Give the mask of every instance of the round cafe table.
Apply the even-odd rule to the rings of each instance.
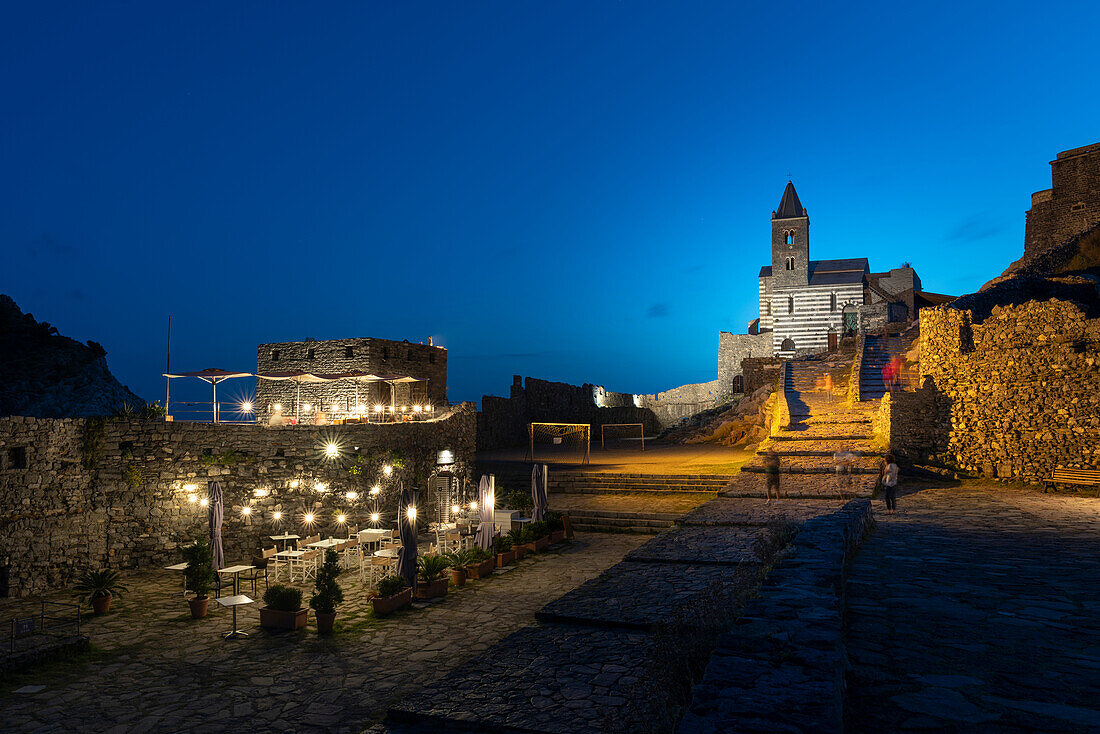
[[[398,553],[397,549],[386,548],[375,551],[373,555],[380,557],[395,558],[397,557]]]

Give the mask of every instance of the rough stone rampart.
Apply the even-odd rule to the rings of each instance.
[[[921,310],[920,354],[921,388],[914,393],[898,393],[884,404],[877,422],[896,450],[912,458],[930,458],[969,472],[1004,478],[1043,479],[1057,467],[1100,468],[1100,319],[1089,319],[1077,303],[1055,300],[993,308],[989,317],[976,324],[970,311],[941,307]]]
[[[409,424],[278,427],[136,420],[0,418],[0,562],[9,568],[12,595],[26,595],[69,584],[79,571],[98,568],[130,569],[177,562],[179,545],[207,528],[207,511],[198,504],[212,479],[221,481],[225,498],[224,540],[227,560],[247,560],[278,531],[301,528],[301,516],[308,510],[317,516],[316,532],[333,532],[335,511],[345,511],[350,521],[365,524],[375,506],[391,520],[400,482],[419,487],[436,467],[437,451],[451,449],[459,474],[467,471],[473,459],[476,421],[472,404],[462,404],[440,419]],[[428,521],[435,510],[432,494],[424,491],[421,517]],[[332,442],[340,448],[338,458],[325,457],[325,447]],[[388,479],[381,470],[386,463],[398,466]],[[368,489],[377,482],[382,491],[371,501]],[[274,520],[276,510],[284,513],[281,523]]]

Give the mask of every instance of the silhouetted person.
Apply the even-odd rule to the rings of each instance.
[[[780,460],[778,454],[773,451],[768,451],[765,456],[764,463],[766,479],[766,502],[770,502],[774,491],[776,501],[779,499],[780,475]]]
[[[895,458],[892,454],[885,455],[885,464],[882,471],[882,476],[886,506],[887,512],[894,512],[896,508],[898,469]]]

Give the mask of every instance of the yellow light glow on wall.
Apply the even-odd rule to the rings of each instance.
[[[380,487],[379,485],[375,485],[371,487],[370,492],[371,495],[377,495],[380,491]]]
[[[242,515],[243,515],[247,516],[251,514],[251,507],[247,506],[243,506],[241,510]]]
[[[325,456],[328,458],[335,458],[339,456],[339,448],[336,443],[330,442],[325,447]]]
[[[196,495],[192,494],[193,495],[189,495],[188,499],[189,503],[197,503],[198,499]]]
[[[298,485],[300,484],[298,480],[292,480],[289,485],[291,489],[296,489],[300,486]]]
[[[347,500],[353,501],[357,499],[358,493],[354,491],[348,491],[345,496]]]
[[[377,522],[381,519],[379,513],[372,513],[370,517],[371,521],[373,522]]]
[[[277,521],[281,520],[282,518],[282,512],[280,511],[275,511],[273,514],[273,519]]]
[[[314,517],[313,513],[306,513],[303,518],[304,523],[308,524],[312,524],[314,521]]]
[[[342,524],[346,523],[346,516],[342,514],[339,514],[336,519],[337,523]]]
[[[209,502],[208,498],[203,497],[200,501],[200,505],[203,507],[207,507],[209,503]]]
[[[328,489],[328,484],[320,482],[315,485],[315,489],[319,492],[326,492]]]
[[[387,476],[388,476],[392,475],[393,471],[393,467],[390,465],[385,465],[383,468],[383,473]]]

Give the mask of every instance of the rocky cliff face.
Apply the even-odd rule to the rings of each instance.
[[[118,382],[106,366],[104,347],[90,340],[86,345],[58,334],[56,328],[47,323],[36,321],[31,314],[24,314],[10,297],[0,294],[0,416],[13,415],[41,417],[77,417],[112,414],[125,403],[135,407],[144,406],[146,402]]]

